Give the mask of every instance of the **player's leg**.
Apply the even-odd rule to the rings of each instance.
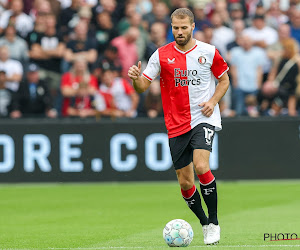
[[[209,163],[209,157],[212,150],[212,146],[214,135],[214,127],[209,124],[200,124],[194,128],[191,140],[191,146],[194,150],[193,157],[193,161],[196,173],[199,179],[202,196],[207,206],[208,210],[209,218],[208,217],[207,237],[203,240],[207,244],[212,244],[218,242],[220,238],[220,228],[218,224],[217,211],[217,189],[215,179],[213,175],[210,170]]]
[[[217,244],[220,239],[220,226],[218,225],[217,210],[217,191],[216,182],[214,177],[209,167],[209,159],[210,151],[202,149],[194,149],[194,156],[193,161],[195,165],[195,170],[200,182],[200,185],[202,196],[207,206],[209,216],[208,221],[208,225],[206,229],[206,236],[204,239],[204,244]]]
[[[202,225],[207,225],[207,218],[201,204],[201,200],[200,195],[194,183],[194,172],[192,163],[193,157],[193,150],[189,145],[192,132],[187,133],[174,138],[170,138],[169,143],[172,159],[179,183],[181,188],[181,192],[184,199],[189,207],[199,219]]]
[[[199,179],[201,191],[204,200],[207,206],[209,215],[208,222],[208,223],[212,223],[216,225],[218,225],[217,211],[217,190],[215,178],[212,173],[209,166],[209,159],[210,153],[208,150],[200,149],[195,149],[194,152],[193,163],[194,161],[195,169],[196,173]]]
[[[191,163],[185,167],[176,170],[176,172],[179,184],[180,184],[181,190],[182,195],[188,206],[194,213],[200,221],[201,225],[207,225],[208,222],[207,217],[202,207],[200,195],[194,183],[194,171],[193,164]]]

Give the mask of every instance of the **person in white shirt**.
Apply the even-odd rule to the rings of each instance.
[[[11,8],[8,10],[4,11],[0,17],[0,34],[2,34],[4,30],[8,25],[11,22],[15,23],[15,26],[19,34],[24,38],[28,35],[27,34],[33,30],[34,24],[33,19],[29,16],[24,13],[23,10],[24,5],[22,0],[12,0],[11,3]]]
[[[22,78],[23,73],[23,69],[22,65],[19,61],[15,60],[9,58],[9,51],[7,47],[5,46],[1,46],[0,49],[0,71],[5,71],[6,75],[6,88],[7,88],[15,92],[18,90],[20,82]]]

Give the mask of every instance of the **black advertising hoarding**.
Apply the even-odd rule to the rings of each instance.
[[[22,120],[14,121],[10,120],[0,121],[0,182],[59,182],[70,181],[74,182],[93,181],[139,181],[176,180],[168,147],[168,140],[163,120],[138,119],[117,121],[103,120],[98,121],[88,120]],[[216,135],[210,162],[215,175],[219,179],[255,179],[300,178],[300,144],[299,133],[300,119],[290,119],[286,120],[278,119],[231,119],[223,121],[223,130]]]

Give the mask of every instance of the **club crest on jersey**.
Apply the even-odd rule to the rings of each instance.
[[[167,58],[168,62],[168,64],[174,64],[175,62],[175,58],[171,59]]]
[[[204,56],[200,56],[198,59],[198,62],[201,64],[205,64],[206,62],[206,58]]]

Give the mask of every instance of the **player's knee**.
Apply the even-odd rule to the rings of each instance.
[[[194,184],[194,181],[192,180],[181,178],[183,179],[179,179],[179,184],[181,188],[181,189],[186,190],[188,190],[192,188]]]
[[[209,163],[207,162],[200,162],[195,165],[195,169],[197,174],[203,174],[207,172],[207,170],[208,172],[210,168],[209,167]]]

